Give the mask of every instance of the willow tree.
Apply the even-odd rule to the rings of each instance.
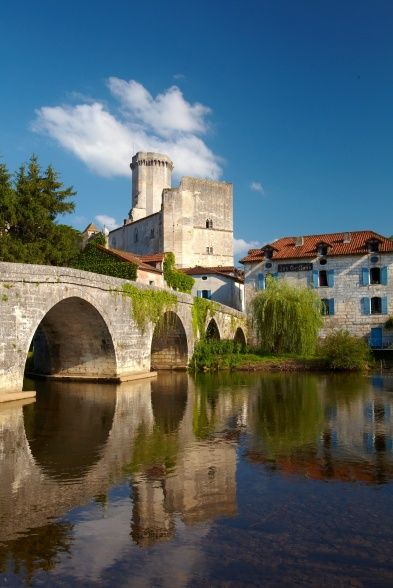
[[[269,278],[266,284],[266,289],[259,292],[253,300],[252,305],[253,322],[261,349],[265,352],[278,354],[287,353],[295,353],[301,355],[312,355],[315,351],[319,330],[323,323],[321,315],[321,300],[315,291],[307,287],[292,286],[288,281]]]

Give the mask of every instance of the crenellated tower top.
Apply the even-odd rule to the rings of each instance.
[[[132,157],[132,161],[130,165],[132,172],[132,204],[131,217],[133,221],[143,218],[157,212],[161,209],[162,197],[162,193],[163,189],[171,188],[171,180],[173,167],[173,163],[167,155],[153,152],[138,152]]]

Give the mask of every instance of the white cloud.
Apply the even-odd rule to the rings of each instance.
[[[95,216],[95,220],[102,226],[106,227],[110,230],[112,230],[118,227],[119,225],[116,221],[116,219],[108,215],[102,214],[101,215],[97,215]]]
[[[250,189],[253,191],[258,192],[262,194],[264,194],[264,189],[261,183],[256,181],[252,181],[250,185]]]
[[[234,255],[240,255],[244,253],[247,253],[249,249],[256,249],[261,247],[261,243],[258,241],[250,241],[248,242],[243,239],[237,239],[235,237],[233,241]]]
[[[174,162],[176,176],[193,175],[204,177],[217,178],[221,175],[221,159],[210,150],[200,135],[206,134],[209,128],[206,118],[211,112],[209,108],[199,103],[191,104],[185,100],[178,86],[173,86],[154,97],[139,83],[133,80],[127,81],[112,77],[108,81],[108,88],[120,105],[120,114],[113,114],[101,101],[89,102],[75,105],[45,106],[36,111],[36,118],[32,125],[33,131],[48,135],[86,164],[94,172],[103,176],[129,176],[129,167],[132,151],[153,151],[168,154]]]

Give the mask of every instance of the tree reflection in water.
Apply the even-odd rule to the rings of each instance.
[[[10,568],[15,574],[24,576],[27,584],[31,585],[35,571],[42,570],[47,572],[55,568],[61,554],[70,553],[72,538],[73,525],[68,522],[59,521],[51,523],[41,527],[32,529],[22,537],[0,544],[0,573],[8,572]]]

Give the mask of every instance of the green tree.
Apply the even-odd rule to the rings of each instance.
[[[321,315],[321,299],[311,288],[292,286],[285,280],[278,280],[271,278],[267,280],[267,288],[258,293],[253,300],[252,305],[253,322],[256,328],[258,339],[262,350],[269,353],[295,353],[299,355],[312,355],[315,351],[319,330],[323,323]]]
[[[70,200],[75,194],[72,188],[64,188],[56,171],[50,165],[45,171],[41,170],[37,157],[33,154],[27,165],[23,164],[19,169],[13,182],[5,165],[1,163],[0,170],[0,259],[4,261],[58,265],[67,265],[71,259],[75,258],[79,251],[79,232],[69,226],[56,223],[58,216],[74,211],[74,203]]]

